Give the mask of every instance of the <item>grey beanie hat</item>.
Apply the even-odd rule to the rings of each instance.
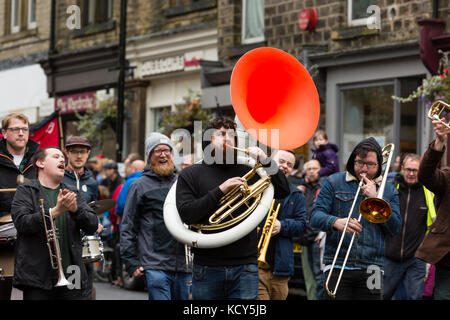
[[[145,154],[146,158],[144,159],[148,160],[148,157],[155,147],[161,144],[164,144],[170,147],[172,151],[174,147],[172,141],[167,136],[157,132],[153,132],[146,138],[145,143]]]

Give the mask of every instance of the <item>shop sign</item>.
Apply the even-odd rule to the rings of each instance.
[[[95,108],[96,104],[96,91],[92,92],[88,92],[79,94],[57,97],[55,101],[55,109],[59,110],[60,114],[63,114],[86,111],[87,109],[91,109]]]
[[[166,57],[152,60],[144,62],[141,66],[140,70],[140,74],[142,77],[173,72],[178,71],[184,71],[191,70],[199,68],[199,63],[200,59],[193,57],[188,60],[185,55],[180,55],[178,56]]]

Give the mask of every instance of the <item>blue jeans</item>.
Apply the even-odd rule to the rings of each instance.
[[[205,266],[194,264],[193,273],[192,295],[194,300],[221,300],[232,299],[249,300],[256,299],[258,294],[259,281],[258,266],[255,264],[232,266]]]
[[[403,262],[396,262],[385,258],[384,267],[385,275],[384,273],[383,294],[383,300],[390,300],[402,282],[407,300],[421,300],[424,286],[424,279],[426,272],[426,263],[420,259],[414,258],[409,259]]]
[[[149,296],[149,300],[189,300],[189,293],[191,278],[191,273],[186,273],[147,269],[145,272]]]

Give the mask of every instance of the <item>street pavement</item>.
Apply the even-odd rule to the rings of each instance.
[[[111,283],[107,283],[95,282],[94,285],[96,289],[96,300],[148,300],[148,293],[145,291],[139,291],[127,290],[120,287],[115,286]],[[22,300],[23,296],[22,292],[14,287],[11,296],[11,300]]]

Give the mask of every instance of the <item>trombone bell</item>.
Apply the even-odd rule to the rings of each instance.
[[[359,209],[360,213],[364,218],[370,222],[375,223],[383,223],[389,220],[391,216],[392,210],[389,204],[384,200],[380,198],[368,198],[363,200],[360,204]]]

